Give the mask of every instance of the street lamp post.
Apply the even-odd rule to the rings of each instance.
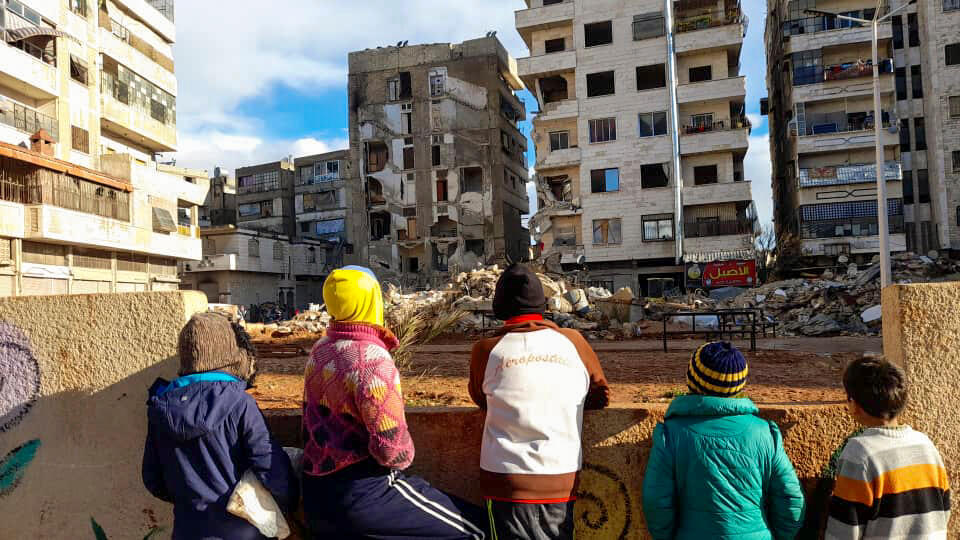
[[[890,254],[889,228],[887,194],[887,186],[884,172],[885,166],[885,160],[882,139],[882,108],[880,96],[879,72],[878,33],[879,24],[913,4],[918,0],[910,0],[905,4],[881,17],[880,12],[884,0],[878,0],[874,18],[869,20],[808,8],[806,12],[872,26],[872,50],[874,117],[876,165],[877,203],[878,225],[880,237],[880,245],[881,285],[883,289],[892,283],[892,276]]]

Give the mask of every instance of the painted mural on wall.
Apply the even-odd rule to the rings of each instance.
[[[39,396],[40,388],[40,370],[27,336],[19,328],[4,322],[0,322],[0,435],[4,434],[20,423],[30,411]],[[0,497],[8,495],[20,484],[29,465],[34,459],[41,444],[40,439],[34,439],[15,448],[6,454],[0,461]]]

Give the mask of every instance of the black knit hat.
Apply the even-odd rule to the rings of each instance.
[[[506,320],[521,315],[544,314],[546,300],[540,280],[526,265],[515,263],[506,269],[497,282],[493,302],[494,315],[500,320]]]

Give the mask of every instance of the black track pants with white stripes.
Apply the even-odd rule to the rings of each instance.
[[[372,464],[360,463],[328,476],[315,477],[306,474],[303,480],[303,503],[306,521],[314,540],[357,540],[361,539],[396,540],[435,539],[440,540],[489,540],[489,525],[486,510],[432,488],[425,480],[380,468]]]

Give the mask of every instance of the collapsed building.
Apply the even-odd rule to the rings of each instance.
[[[449,274],[478,264],[523,260],[529,255],[529,235],[520,218],[528,212],[526,152],[526,140],[517,123],[525,119],[525,108],[515,94],[524,87],[517,75],[516,64],[496,37],[490,36],[457,44],[449,43],[369,49],[349,54],[349,113],[351,157],[358,170],[367,201],[365,216],[368,234],[359,247],[359,257],[383,278],[405,287],[422,287],[445,280]]]

